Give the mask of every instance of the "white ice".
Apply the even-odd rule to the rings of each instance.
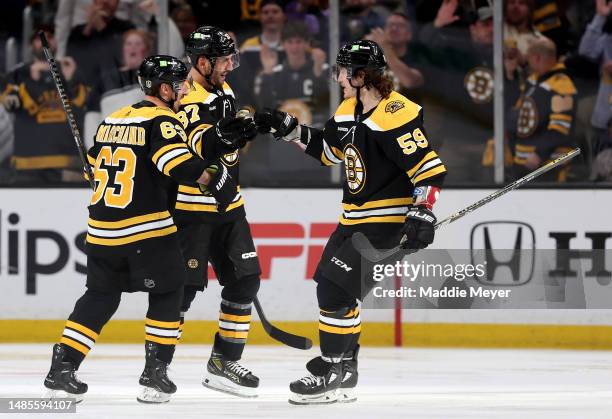
[[[360,356],[358,399],[357,403],[320,406],[294,406],[287,403],[288,383],[305,373],[304,365],[317,351],[304,352],[283,347],[247,346],[242,363],[260,377],[260,396],[256,399],[242,399],[211,391],[200,384],[201,375],[210,350],[210,346],[182,345],[178,347],[170,373],[179,389],[167,405],[143,405],[136,402],[137,382],[143,366],[143,345],[118,345],[100,344],[94,348],[81,367],[79,377],[90,385],[85,399],[77,408],[77,415],[60,415],[66,417],[109,418],[137,417],[156,418],[318,418],[474,418],[612,418],[612,352],[594,351],[526,350],[412,349],[363,347]],[[39,397],[43,392],[42,382],[50,364],[51,345],[1,344],[0,349],[0,397]]]

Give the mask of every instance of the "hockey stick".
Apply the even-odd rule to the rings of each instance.
[[[45,56],[49,64],[51,72],[72,132],[84,169],[88,175],[90,184],[93,190],[95,190],[95,183],[93,173],[91,167],[87,161],[85,147],[81,139],[80,133],[73,114],[71,105],[61,79],[57,63],[50,50],[45,34],[41,31],[39,34]],[[254,299],[255,307],[264,329],[272,338],[286,345],[294,348],[306,350],[312,348],[312,341],[308,338],[288,333],[279,329],[271,324],[267,319],[257,298]]]
[[[521,178],[496,191],[482,199],[455,213],[437,223],[434,227],[436,230],[441,227],[456,221],[466,215],[507,193],[520,187],[537,177],[570,160],[579,155],[581,151],[578,147],[569,152],[560,156]],[[386,251],[380,251],[374,248],[366,236],[362,232],[358,232],[352,235],[352,241],[353,245],[360,255],[371,262],[376,263],[391,257],[401,250],[401,244],[393,248]],[[401,243],[405,242],[405,237],[402,237]]]
[[[255,307],[263,327],[267,334],[274,339],[286,345],[297,349],[306,350],[310,349],[312,346],[312,342],[309,338],[289,333],[277,328],[268,321],[264,314],[258,299],[257,296],[254,300]]]
[[[70,128],[78,150],[79,156],[83,165],[83,167],[88,176],[88,179],[92,190],[95,190],[95,183],[92,170],[87,160],[85,147],[82,140],[72,109],[70,100],[63,85],[58,66],[56,61],[54,58],[43,30],[39,32],[39,37],[41,41],[44,54],[49,65],[51,73],[53,78],[63,107],[67,118],[68,124]]]

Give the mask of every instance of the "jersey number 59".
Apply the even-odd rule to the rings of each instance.
[[[410,155],[416,151],[418,147],[423,148],[428,147],[428,141],[423,133],[420,128],[416,128],[412,133],[407,133],[401,136],[396,139],[404,154]]]

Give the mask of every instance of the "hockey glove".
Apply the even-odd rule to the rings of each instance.
[[[421,249],[425,248],[433,242],[434,236],[434,227],[436,222],[436,218],[432,212],[423,205],[409,207],[404,224],[401,231],[405,239],[400,244],[403,249]]]
[[[254,138],[257,134],[257,129],[253,118],[249,117],[232,117],[228,116],[219,120],[215,126],[216,134],[223,146],[231,150],[235,150],[243,147],[246,143]]]
[[[210,175],[211,179],[208,185],[199,184],[199,188],[205,196],[211,196],[215,198],[218,212],[223,213],[235,198],[238,192],[238,189],[236,184],[224,165],[220,163],[209,166],[206,170]]]
[[[275,109],[265,108],[263,111],[255,113],[255,123],[257,126],[257,130],[261,133],[272,133],[275,139],[283,139],[293,131],[298,125],[298,120],[293,116],[285,112],[283,112]]]

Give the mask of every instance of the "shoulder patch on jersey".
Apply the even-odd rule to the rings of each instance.
[[[421,110],[421,106],[411,101],[393,90],[388,99],[383,99],[371,115],[363,122],[373,130],[378,131],[386,131],[394,129],[406,124],[417,118]],[[395,112],[386,111],[388,107]],[[403,104],[403,106],[396,105],[395,102]]]
[[[385,105],[385,112],[390,113],[394,113],[401,109],[405,106],[404,102],[396,100],[390,102]]]
[[[574,95],[578,92],[573,82],[570,77],[566,74],[562,73],[557,73],[549,78],[545,82],[550,88],[554,92],[563,95]]]

